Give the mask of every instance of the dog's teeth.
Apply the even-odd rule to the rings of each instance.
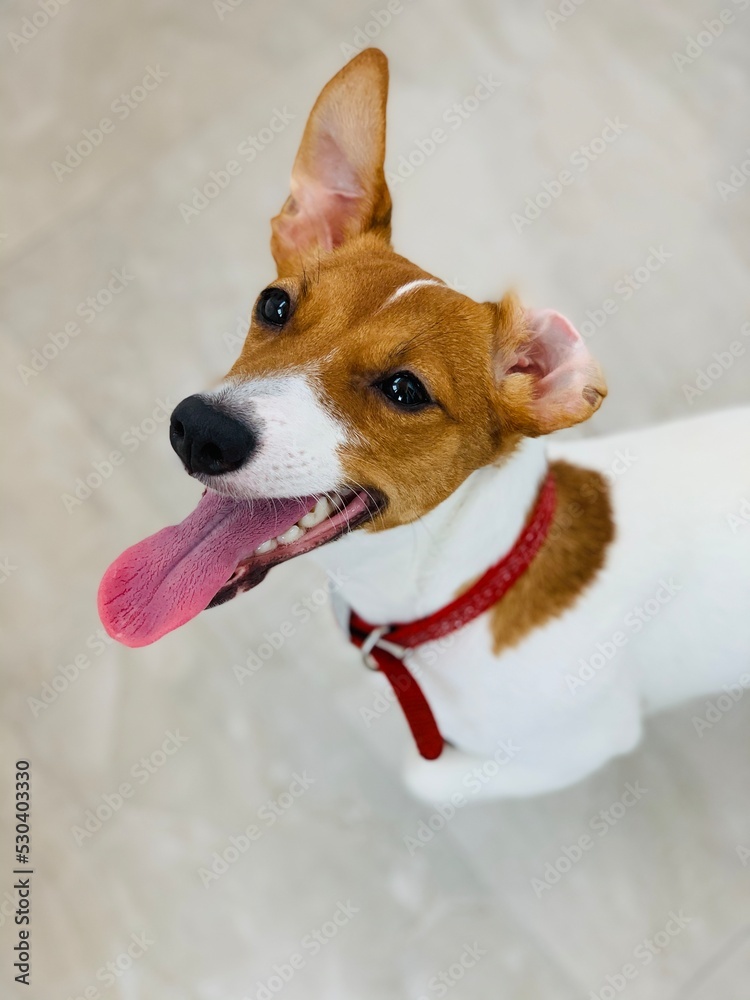
[[[333,509],[331,504],[327,498],[323,496],[316,504],[312,511],[303,516],[298,523],[302,528],[311,528],[323,522],[329,516]]]
[[[305,529],[295,524],[286,531],[278,536],[277,535],[277,540],[280,545],[288,545],[296,541],[305,534]]]
[[[268,540],[263,543],[255,550],[257,554],[261,554],[261,555],[274,550],[278,544],[277,539],[273,538]]]

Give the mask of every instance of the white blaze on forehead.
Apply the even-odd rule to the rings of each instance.
[[[444,282],[437,279],[415,279],[401,286],[393,292],[385,302],[378,308],[378,312],[392,304],[405,295],[420,287],[427,286],[435,286],[443,288],[447,288]]]
[[[291,497],[326,492],[342,485],[344,478],[338,450],[347,440],[346,429],[325,404],[322,392],[311,375],[296,373],[246,380],[230,378],[218,389],[203,396],[249,426],[258,436],[258,449],[241,468],[218,478],[215,487],[235,497]]]

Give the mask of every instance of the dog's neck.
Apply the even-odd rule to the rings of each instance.
[[[476,471],[444,502],[414,523],[378,532],[360,530],[316,551],[315,557],[340,585],[340,596],[366,620],[376,625],[415,620],[439,609],[455,598],[458,592],[506,554],[514,545],[537,496],[548,466],[542,439],[526,439],[500,467],[490,466]]]

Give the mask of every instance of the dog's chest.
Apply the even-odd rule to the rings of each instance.
[[[488,757],[502,741],[510,739],[526,749],[513,768],[536,768],[535,788],[559,786],[559,769],[580,777],[637,741],[643,710],[660,709],[719,690],[747,673],[750,644],[750,530],[738,514],[750,497],[750,470],[744,443],[750,433],[750,409],[628,435],[558,446],[557,456],[605,475],[610,486],[617,537],[607,549],[606,563],[568,608],[536,626],[496,655],[491,616],[486,615],[438,643],[420,648],[410,660],[445,737],[463,749]],[[399,579],[406,590],[412,585],[408,570],[420,554],[404,532],[400,549],[404,572],[381,566],[368,561],[365,577],[381,583],[385,601],[400,601]],[[512,481],[496,482],[495,504],[512,504],[513,490],[525,468],[516,464]],[[447,586],[457,565],[449,559],[434,561],[436,577],[449,598],[456,592]],[[466,537],[477,536],[490,511],[469,516],[460,526]],[[398,620],[398,607],[390,619],[370,615],[371,621]],[[354,578],[360,563],[354,559],[347,570]],[[473,576],[462,573],[457,579],[467,583]]]

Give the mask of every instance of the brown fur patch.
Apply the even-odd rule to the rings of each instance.
[[[490,610],[489,619],[495,655],[518,644],[531,630],[560,615],[573,605],[604,564],[608,547],[615,535],[608,481],[600,473],[560,461],[551,464],[557,487],[557,508],[548,536],[529,568],[499,603]]]

